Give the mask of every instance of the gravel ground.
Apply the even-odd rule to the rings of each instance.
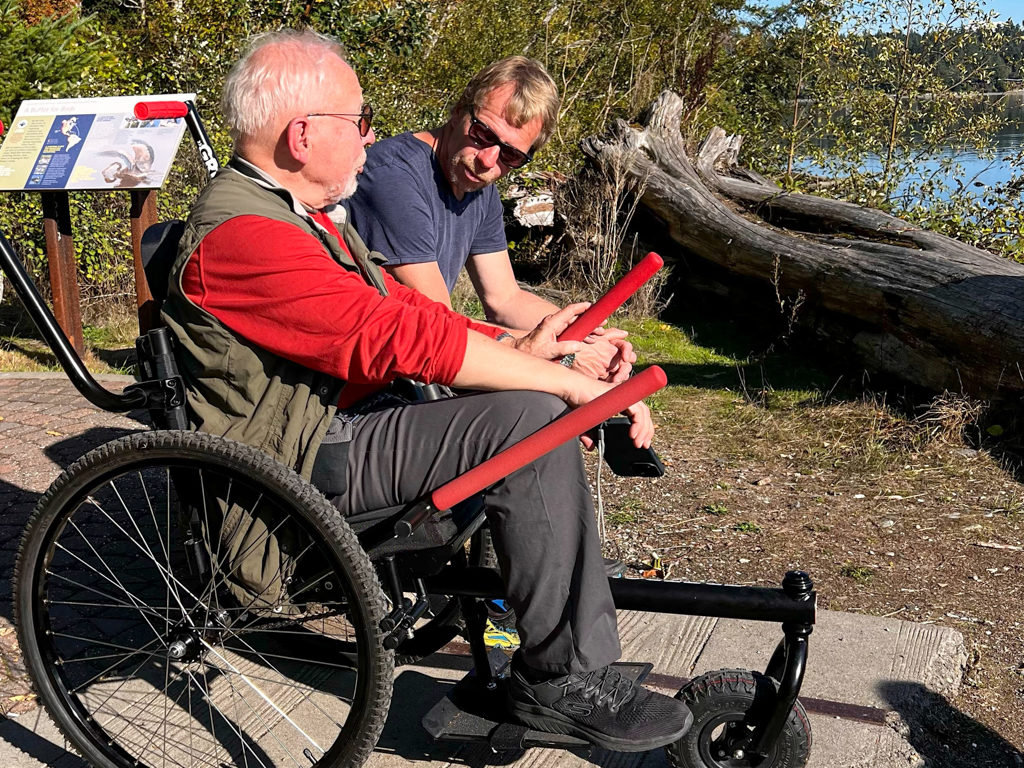
[[[872,404],[851,404],[771,413],[732,395],[700,390],[687,390],[661,407],[656,445],[667,466],[666,476],[657,480],[618,478],[601,470],[607,553],[639,566],[657,552],[673,579],[776,586],[786,571],[797,567],[813,575],[821,607],[955,627],[964,634],[972,657],[962,691],[942,719],[918,724],[919,751],[934,765],[1024,766],[1024,651],[1024,490],[1017,478],[989,453],[969,448],[959,439],[927,438]],[[596,456],[587,463],[595,480]]]

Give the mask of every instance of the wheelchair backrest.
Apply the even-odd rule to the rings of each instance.
[[[170,272],[177,255],[179,243],[184,231],[184,222],[180,220],[170,220],[151,225],[143,234],[141,241],[141,257],[149,289],[159,307],[166,298]]]

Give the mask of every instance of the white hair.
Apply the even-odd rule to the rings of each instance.
[[[327,68],[322,64],[333,55],[344,60],[345,51],[336,39],[309,29],[287,29],[258,35],[251,39],[243,55],[231,70],[225,81],[221,102],[222,110],[236,146],[242,138],[256,137],[282,114],[297,116],[316,106],[315,102],[325,85]],[[268,49],[273,49],[279,55],[267,55]]]

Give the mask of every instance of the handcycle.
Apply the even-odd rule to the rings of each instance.
[[[76,749],[95,765],[285,765],[358,766],[367,759],[380,734],[390,701],[395,661],[427,655],[451,639],[462,615],[475,670],[423,718],[434,738],[484,741],[507,751],[535,746],[580,747],[586,742],[505,722],[500,706],[502,662],[484,646],[485,600],[504,596],[500,575],[486,564],[482,510],[471,502],[478,491],[562,440],[572,439],[665,383],[661,369],[651,368],[584,408],[573,412],[407,508],[370,511],[343,520],[320,492],[294,473],[252,448],[189,430],[183,388],[167,329],[155,328],[137,340],[140,380],[119,394],[104,390],[86,370],[24,272],[9,242],[0,233],[0,260],[5,273],[76,388],[94,405],[113,412],[148,409],[156,428],[100,445],[69,467],[43,495],[25,531],[15,571],[15,614],[22,651],[40,700]],[[811,730],[798,699],[815,612],[813,587],[806,573],[789,572],[779,589],[621,579],[609,580],[618,609],[782,622],[783,637],[763,674],[735,669],[709,673],[689,682],[679,693],[694,713],[694,726],[667,754],[676,766],[801,766],[809,755]],[[155,254],[174,245],[165,226],[152,235]],[[650,672],[650,665],[635,665],[638,679]],[[190,107],[190,127],[201,124]]]

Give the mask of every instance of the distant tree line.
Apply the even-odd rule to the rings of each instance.
[[[964,73],[947,57],[935,55],[937,34],[915,30],[906,35],[906,44],[911,54],[925,56],[928,64],[933,67],[936,75],[946,88],[954,92],[1002,92],[1024,89],[1024,22],[1017,23],[1012,20],[1006,20],[989,29],[963,27],[951,30],[949,37],[954,40],[957,48],[979,64],[975,71]],[[858,42],[866,56],[876,56],[884,50],[887,38],[893,38],[894,32],[863,35]],[[884,88],[886,83],[878,83]]]

